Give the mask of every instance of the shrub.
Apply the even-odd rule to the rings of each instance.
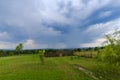
[[[104,49],[100,50],[100,54],[98,55],[98,59],[107,63],[112,64],[110,65],[114,64],[112,65],[118,65],[116,66],[120,65],[120,31],[117,31],[112,34],[110,34],[106,35],[106,38],[107,40],[105,44],[106,44]]]

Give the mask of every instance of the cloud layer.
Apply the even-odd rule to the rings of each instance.
[[[108,32],[112,31],[117,28],[120,28],[120,14],[119,16],[120,8],[120,1],[108,0],[102,1],[104,0],[91,0],[93,1],[87,0],[1,0],[0,3],[0,44],[1,42],[0,48],[3,49],[14,49],[17,44],[21,42],[23,42],[25,47],[24,46],[25,49],[40,48],[71,48],[86,47],[90,47],[89,43],[94,45],[92,46],[99,46],[105,33],[110,33]],[[100,39],[101,41],[96,41]]]

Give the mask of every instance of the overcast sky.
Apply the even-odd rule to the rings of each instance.
[[[24,45],[24,49],[53,48],[70,48],[89,47],[100,46],[105,39],[104,40],[104,35],[113,31],[120,28],[120,0],[0,0],[0,49],[14,49],[16,45],[22,42]]]

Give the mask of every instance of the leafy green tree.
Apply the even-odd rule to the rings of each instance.
[[[0,57],[4,55],[4,51],[2,50],[0,50]]]
[[[112,34],[110,34],[106,35],[106,38],[107,40],[105,44],[105,48],[101,50],[100,51],[99,58],[98,56],[99,60],[109,63],[109,64],[120,65],[120,31],[116,31]]]
[[[39,50],[39,55],[41,63],[44,64],[44,56],[45,50]]]
[[[17,54],[18,52],[20,54],[22,52],[23,48],[23,44],[21,43],[19,43],[16,47]]]

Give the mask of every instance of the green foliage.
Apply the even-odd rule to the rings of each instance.
[[[46,61],[45,65],[39,64],[40,62],[39,58],[35,58],[38,57],[38,54],[30,54],[28,55],[14,56],[0,57],[0,80],[95,80],[90,76],[88,75],[83,72],[78,70],[73,64],[76,63],[80,63],[80,64],[82,63],[87,64],[86,62],[90,63],[90,60],[83,59],[83,62],[81,62],[81,60],[74,61],[74,60],[72,61],[71,62],[69,57],[53,57],[44,59],[46,60]],[[94,69],[93,66],[94,64],[92,63],[96,60],[93,60],[90,65],[92,66],[90,67]],[[116,79],[114,80],[118,80],[120,79]],[[106,80],[108,80],[107,78]],[[77,62],[78,61],[80,62]]]
[[[16,47],[16,51],[19,53],[21,53],[23,48],[23,44],[21,43],[19,43]]]
[[[0,57],[3,56],[4,53],[1,49],[0,52]]]
[[[45,50],[39,50],[39,55],[41,63],[44,64],[44,56]]]
[[[100,53],[98,57],[99,60],[104,61],[110,64],[116,65],[120,65],[120,31],[117,31],[112,34],[110,34],[106,35],[107,42],[105,44],[105,48],[101,50],[100,49]]]
[[[9,54],[10,56],[14,55],[14,52],[9,52]]]

